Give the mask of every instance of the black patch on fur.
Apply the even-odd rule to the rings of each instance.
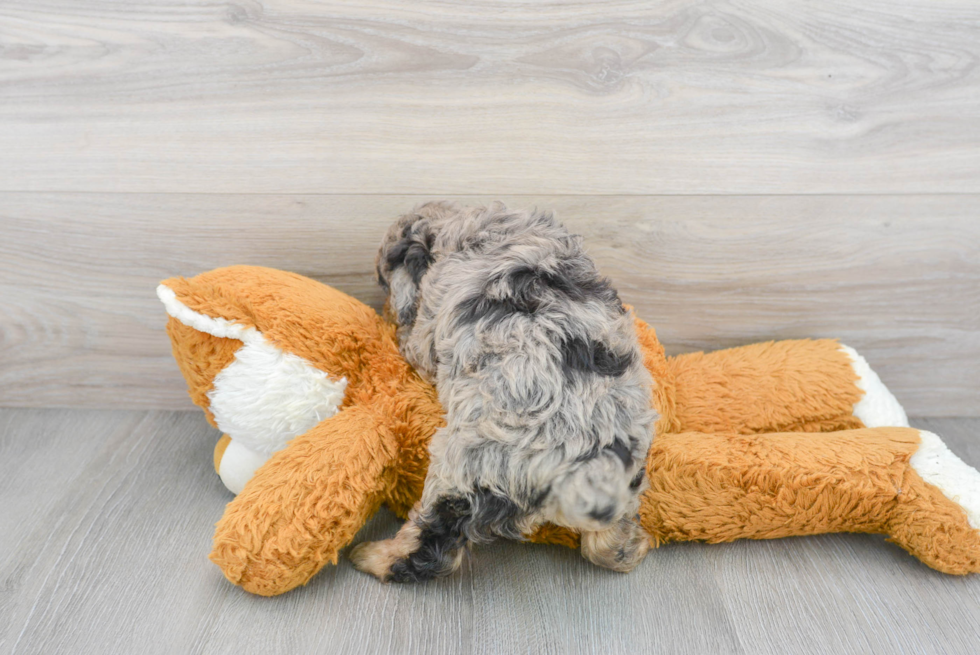
[[[531,315],[538,307],[537,302],[522,301],[512,297],[498,298],[489,298],[485,295],[481,294],[466,299],[459,304],[459,322],[463,325],[468,325],[483,320],[497,322],[515,314]]]
[[[383,275],[382,268],[380,262],[376,266],[376,278],[379,284],[385,293],[388,294],[390,290],[390,287],[387,280]]]
[[[488,280],[481,293],[465,300],[459,306],[459,323],[466,325],[485,319],[489,321],[498,321],[514,314],[532,315],[547,301],[548,295],[556,292],[566,296],[573,302],[584,302],[593,300],[614,308],[619,312],[625,311],[617,293],[606,279],[594,274],[591,268],[566,262],[553,271],[526,265],[517,267]],[[495,286],[506,290],[503,295],[494,298],[491,289]]]
[[[588,451],[577,457],[575,462],[584,462],[595,458],[602,452],[613,455],[623,463],[624,467],[628,469],[633,464],[633,455],[628,447],[621,439],[616,438],[613,443],[601,449],[598,442],[593,442]]]
[[[484,488],[478,488],[472,499],[456,496],[442,498],[437,501],[430,512],[419,518],[419,547],[414,553],[393,563],[386,577],[387,582],[419,582],[448,574],[459,549],[464,547],[468,541],[485,542],[497,537],[522,539],[516,523],[523,512],[514,501]],[[543,502],[544,496],[537,502]]]
[[[542,490],[538,491],[532,495],[529,500],[528,507],[528,512],[534,511],[540,508],[550,493],[552,487],[548,486]]]
[[[436,502],[430,513],[420,519],[419,548],[407,557],[396,561],[391,567],[386,579],[392,582],[417,582],[431,579],[449,573],[457,550],[465,545],[466,539],[465,533],[467,525],[472,519],[470,501],[461,497],[445,497]]]
[[[437,369],[439,364],[439,359],[435,341],[433,340],[430,345],[429,352],[430,358],[433,368]]]
[[[541,276],[547,285],[565,294],[571,299],[578,302],[593,300],[614,308],[621,312],[626,312],[616,290],[612,287],[609,280],[597,274],[590,262],[585,266],[581,260],[576,262],[561,262],[555,271],[542,271]]]
[[[623,310],[622,304],[617,293],[608,280],[597,275],[590,266],[583,266],[581,261],[576,264],[569,262],[561,262],[555,271],[528,266],[521,266],[510,272],[506,276],[515,298],[526,303],[533,299],[540,302],[547,289],[563,294],[576,303],[592,300]]]
[[[403,264],[408,248],[411,243],[411,234],[412,224],[407,224],[402,231],[401,240],[394,244],[389,250],[386,255],[386,262],[390,270],[394,270],[397,267]]]
[[[600,445],[597,441],[593,441],[588,451],[576,457],[575,462],[578,463],[590,460],[598,456],[600,449]]]
[[[588,516],[593,519],[602,523],[607,523],[611,521],[614,515],[614,507],[610,505],[605,507],[597,509],[594,509],[588,512]]]
[[[386,262],[390,270],[394,270],[400,266],[404,266],[408,271],[413,282],[418,285],[432,263],[434,259],[431,251],[435,240],[435,234],[424,219],[413,223],[409,223],[403,228],[401,240],[392,246],[386,256]]]
[[[469,528],[467,535],[473,541],[488,541],[496,537],[501,537],[518,540],[522,537],[517,527],[518,520],[524,513],[515,501],[485,488],[478,488],[474,502],[474,516]],[[544,502],[542,497],[538,502]]]
[[[539,309],[542,298],[541,282],[535,269],[523,265],[502,275],[488,280],[480,294],[470,297],[459,304],[460,323],[464,325],[471,324],[485,319],[491,322],[496,322],[514,314],[531,315]],[[500,286],[502,277],[505,282],[504,286],[507,290],[504,296],[493,297],[489,290],[494,285]]]
[[[494,353],[490,353],[484,352],[479,355],[473,360],[468,363],[466,367],[466,372],[471,374],[479,372],[490,364],[499,360],[501,355]]]
[[[405,262],[405,266],[409,273],[413,282],[418,285],[425,274],[433,262],[433,257],[430,250],[423,245],[417,243],[410,246],[406,255]]]
[[[400,326],[410,326],[414,324],[417,316],[418,288],[422,279],[434,260],[432,249],[436,237],[427,220],[417,215],[414,221],[403,226],[400,240],[391,246],[385,255],[384,262],[389,272],[389,278],[385,279],[382,275],[383,266],[378,265],[378,279],[386,294],[390,295],[390,273],[402,266],[407,270],[414,286],[412,297],[416,300],[409,305],[397,308],[397,320]]]
[[[612,377],[622,376],[633,363],[633,352],[618,354],[610,351],[606,345],[601,342],[574,337],[565,341],[561,345],[563,371],[569,376],[572,372],[595,373],[603,376]]]
[[[623,441],[617,438],[618,439],[614,439],[613,443],[605,448],[607,450],[611,452],[621,460],[625,468],[627,468],[632,464],[633,458],[629,449]]]
[[[627,554],[624,546],[620,546],[617,551],[615,558],[615,562],[622,562],[626,560]]]
[[[643,481],[646,471],[644,465],[638,472],[630,482],[629,488],[634,491],[640,487]]]
[[[543,290],[542,285],[542,278],[536,269],[526,266],[521,266],[509,272],[505,277],[509,287],[511,297],[520,304],[528,306],[539,304]]]
[[[397,322],[399,326],[413,326],[416,320],[418,307],[417,297],[415,301],[403,307],[397,309]]]

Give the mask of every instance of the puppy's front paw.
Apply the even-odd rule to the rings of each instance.
[[[643,560],[649,549],[649,539],[645,532],[632,520],[625,518],[609,529],[593,532],[584,532],[581,536],[581,552],[584,557],[595,564],[619,572],[629,572]]]
[[[359,544],[350,551],[349,558],[356,569],[374,576],[383,582],[387,582],[392,565],[398,558],[394,546],[395,539],[385,541],[367,542]]]

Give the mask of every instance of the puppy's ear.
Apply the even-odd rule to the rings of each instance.
[[[419,213],[413,213],[402,218],[391,228],[386,236],[378,255],[376,270],[379,283],[388,295],[388,308],[400,326],[408,326],[414,323],[418,300],[419,287],[424,276],[434,261],[433,250],[436,234],[435,226],[429,218]]]

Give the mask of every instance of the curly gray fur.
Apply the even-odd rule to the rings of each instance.
[[[400,218],[385,235],[377,260],[378,281],[388,294],[386,312],[397,323],[401,352],[422,376],[436,385],[448,424],[434,435],[430,447],[431,461],[421,502],[414,513],[413,537],[394,553],[390,543],[382,558],[365,545],[354,554],[355,563],[385,580],[418,580],[450,572],[459,561],[459,549],[468,541],[483,541],[499,536],[518,538],[546,521],[600,536],[585,537],[583,552],[593,562],[619,570],[630,570],[646,553],[646,540],[633,520],[656,415],[651,408],[651,378],[643,363],[631,315],[583,249],[580,241],[548,213],[509,210],[499,203],[483,208],[465,208],[449,203],[429,203]]]

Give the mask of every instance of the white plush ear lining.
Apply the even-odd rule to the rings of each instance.
[[[168,314],[183,324],[196,330],[216,337],[236,339],[245,342],[255,340],[259,334],[255,328],[238,324],[223,318],[213,318],[192,310],[177,299],[175,292],[163,284],[159,284],[156,290],[158,297],[164,305]]]

